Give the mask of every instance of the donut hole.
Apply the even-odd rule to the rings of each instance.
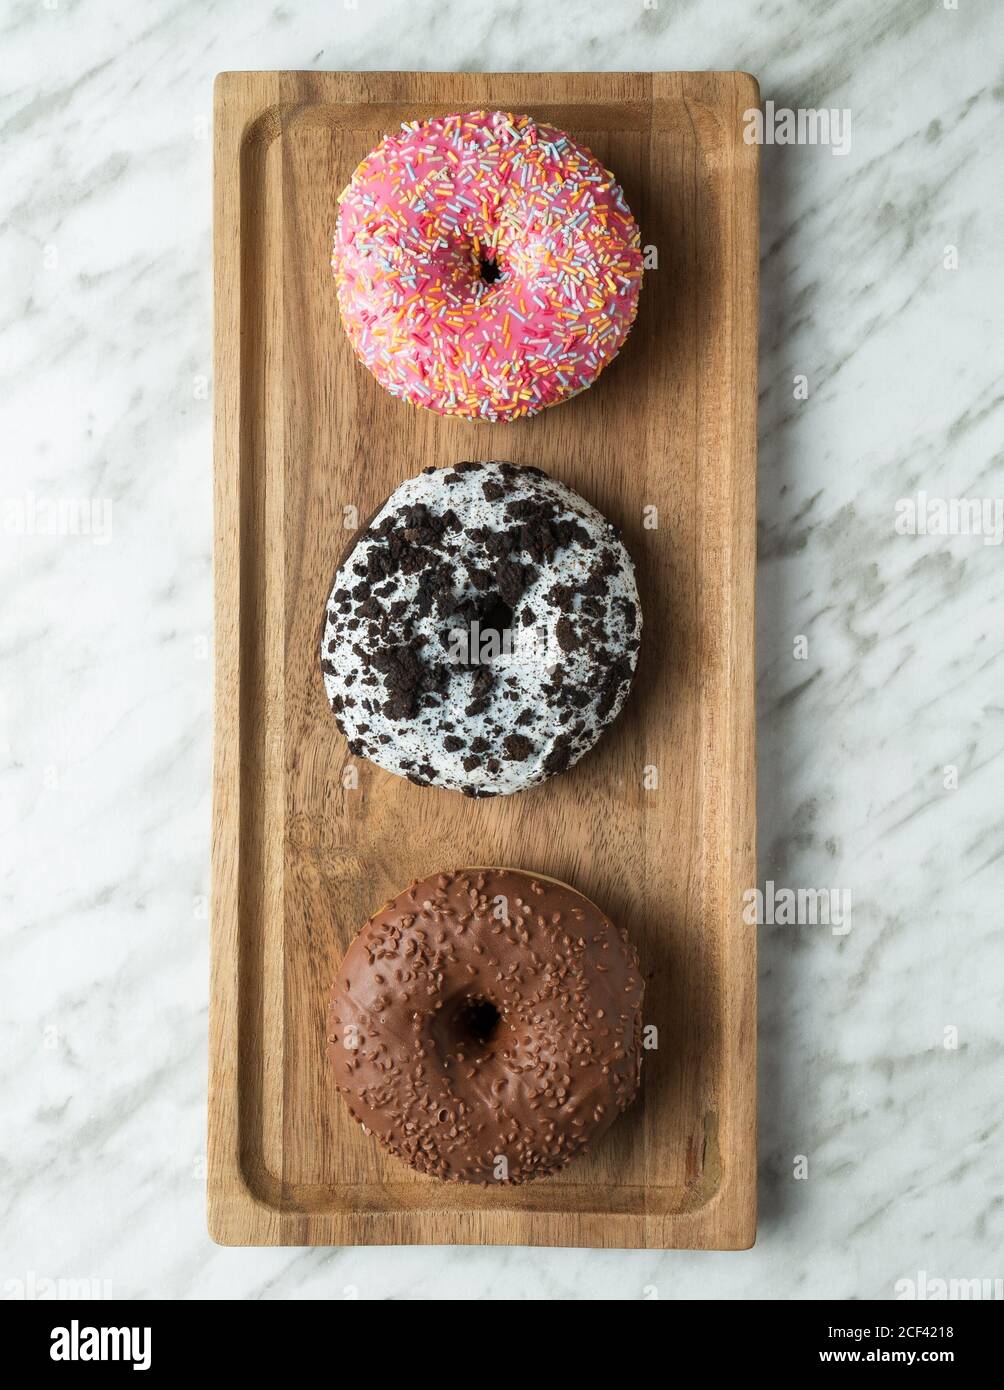
[[[511,634],[513,626],[513,609],[499,595],[489,595],[479,614],[479,627],[482,634],[497,635],[501,647],[507,634]]]
[[[454,1021],[455,1041],[460,1048],[481,1049],[490,1045],[497,1036],[502,1016],[500,1011],[491,1000],[480,996],[465,1000],[457,1011]]]
[[[504,272],[494,257],[480,256],[480,280],[491,286],[503,278]]]

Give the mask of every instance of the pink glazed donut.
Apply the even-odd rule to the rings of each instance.
[[[586,389],[619,351],[635,318],[643,269],[637,225],[613,176],[569,137],[524,115],[477,112],[405,124],[365,158],[342,193],[332,258],[342,321],[357,356],[391,394],[442,414],[499,422],[531,416]]]

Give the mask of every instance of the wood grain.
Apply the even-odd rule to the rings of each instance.
[[[759,101],[755,80],[738,73],[519,75],[228,73],[217,78],[215,145],[216,684],[208,1203],[211,1234],[225,1244],[484,1243],[578,1246],[744,1248],[755,1238],[755,933],[741,919],[742,892],[755,883],[754,626],[757,261],[757,150],[742,143],[742,112]],[[317,665],[317,634],[334,569],[352,529],[406,476],[471,457],[538,465],[570,484],[619,524],[636,563],[646,626],[635,689],[620,718],[575,769],[519,796],[477,802],[414,785],[350,757],[326,705]],[[632,933],[649,980],[645,1020],[658,1028],[658,1049],[647,1052],[641,1097],[594,1152],[552,1179],[510,1190],[443,1185],[409,1172],[364,1135],[332,1091],[324,1062],[325,996],[346,946],[371,912],[411,881],[437,868],[490,862],[535,870],[572,883]],[[622,354],[587,393],[532,420],[497,426],[443,419],[393,400],[355,361],[339,320],[328,260],[339,192],[362,156],[399,121],[480,107],[526,111],[579,137],[616,173],[659,265],[646,274],[637,324]]]

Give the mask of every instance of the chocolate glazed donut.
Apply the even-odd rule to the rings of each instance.
[[[373,916],[349,948],[335,982],[329,1014],[328,1049],[336,1084],[356,1120],[415,1170],[449,1181],[520,1183],[555,1172],[599,1138],[634,1098],[640,1078],[643,981],[636,952],[626,937],[592,902],[558,880],[506,868],[461,869],[416,882]]]

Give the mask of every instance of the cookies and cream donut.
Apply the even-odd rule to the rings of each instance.
[[[501,421],[532,415],[587,388],[619,351],[635,318],[643,269],[638,229],[614,176],[566,134],[523,115],[481,111],[404,124],[364,159],[341,194],[332,258],[342,321],[357,356],[391,394],[444,414]]]
[[[465,462],[449,468],[429,469],[400,485],[358,536],[338,569],[328,602],[320,649],[325,692],[352,753],[423,786],[434,785],[476,796],[516,793],[566,769],[591,748],[622,707],[633,679],[642,622],[633,566],[613,524],[571,489],[537,469],[503,462]]]
[[[553,1173],[600,1138],[635,1096],[639,1084],[644,984],[637,955],[626,936],[593,903],[564,883],[516,870],[488,868],[439,873],[413,884],[374,915],[349,947],[334,984],[328,1018],[328,1053],[336,1084],[354,1117],[395,1155],[420,1172],[451,1181],[519,1183]]]

